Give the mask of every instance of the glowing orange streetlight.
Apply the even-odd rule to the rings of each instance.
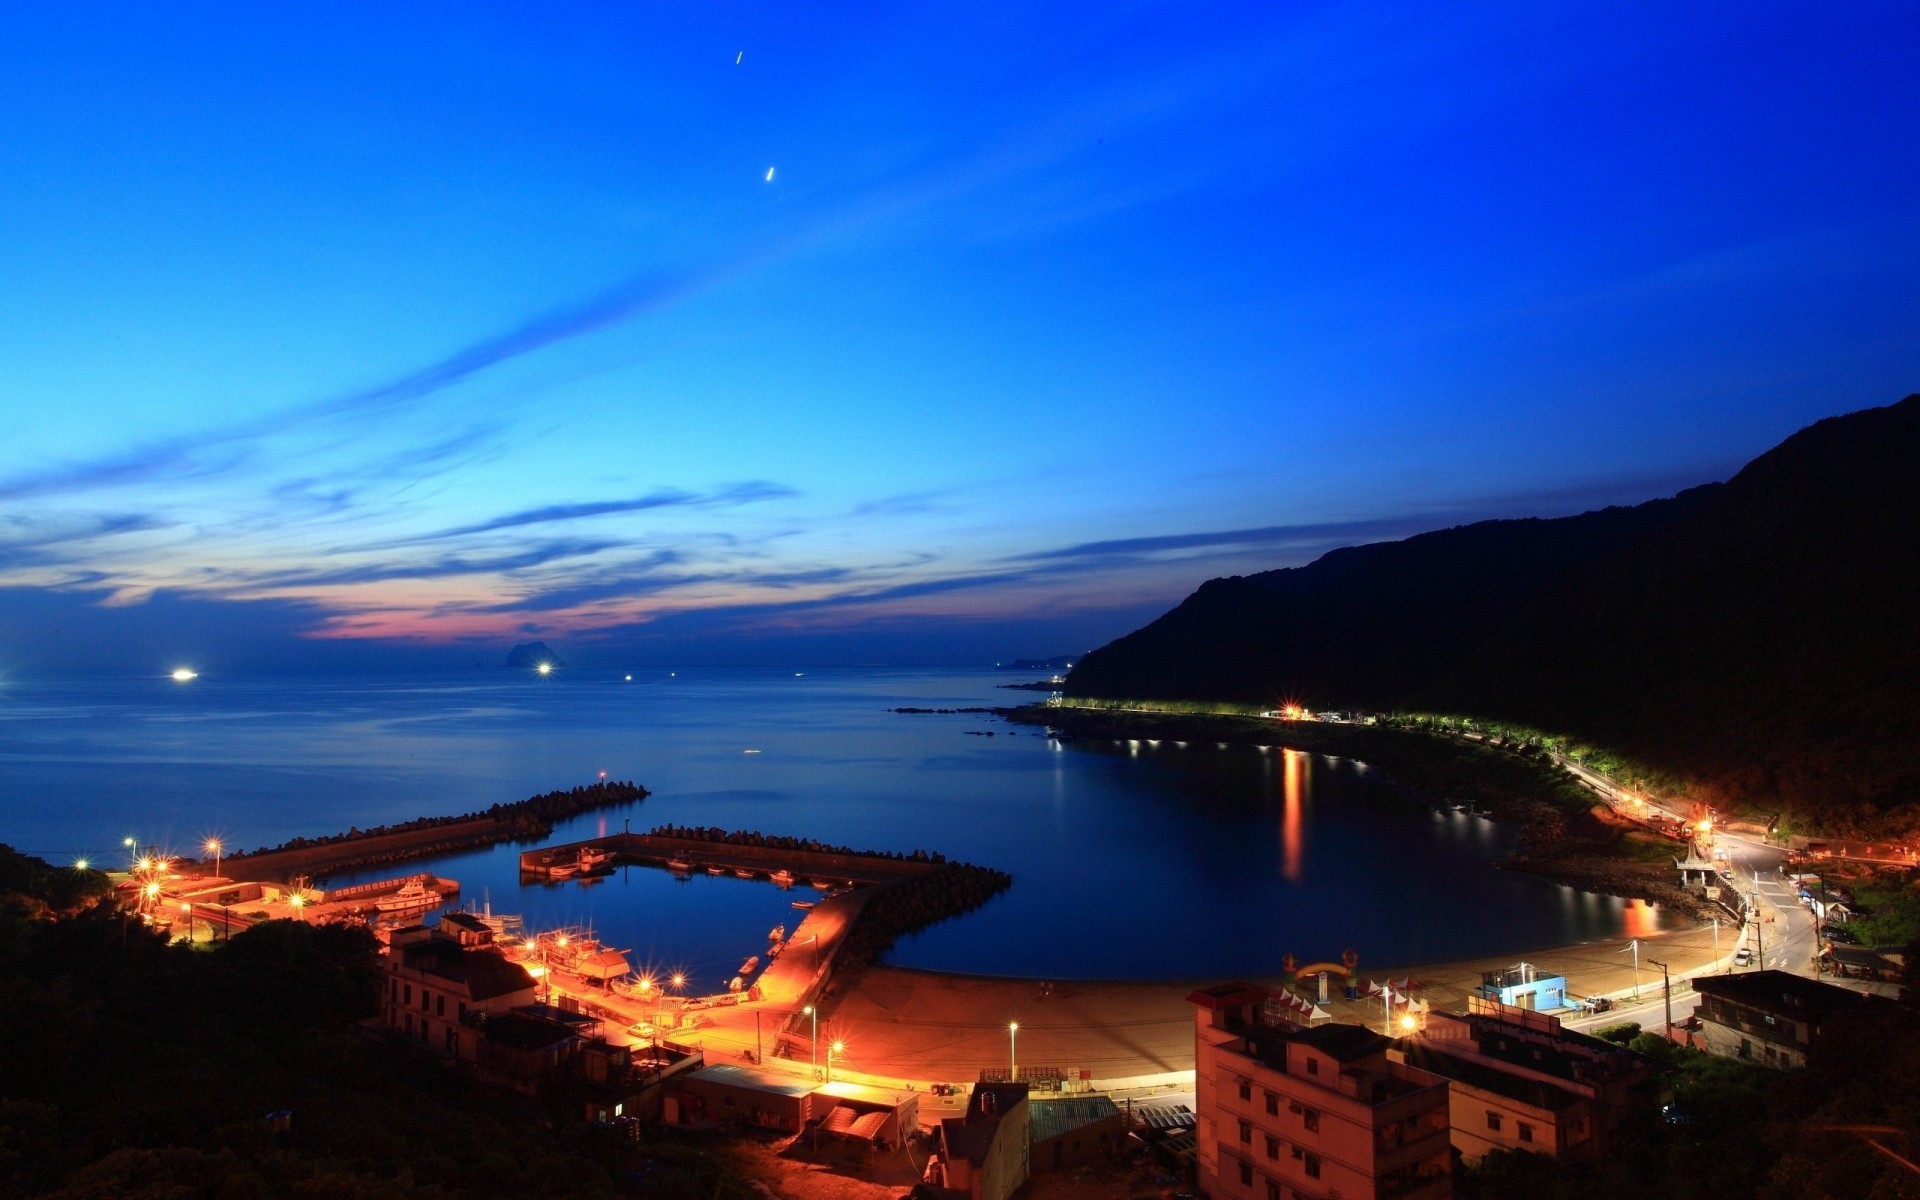
[[[1010,1074],[1009,1078],[1011,1082],[1017,1082],[1017,1034],[1019,1027],[1018,1021],[1009,1022],[1010,1050]]]
[[[831,1073],[833,1060],[836,1055],[844,1055],[845,1045],[843,1041],[835,1040],[829,1047],[825,1072],[825,1082],[831,1083]]]
[[[289,902],[295,913],[297,919],[304,921],[304,909],[307,903],[307,898],[301,893],[297,892],[290,898]]]
[[[214,855],[216,863],[215,876],[220,876],[221,860],[223,849],[221,841],[217,838],[208,838],[204,845],[204,849]]]

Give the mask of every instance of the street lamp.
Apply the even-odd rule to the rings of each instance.
[[[304,922],[304,911],[307,901],[303,894],[296,892],[290,899],[290,905],[294,910],[296,918]]]
[[[192,906],[190,902],[182,901],[179,906],[182,911],[187,915],[188,923],[188,933],[187,940],[190,946],[194,940],[194,930],[192,912]]]
[[[817,1031],[817,1012],[814,1006],[810,1004],[803,1007],[803,1013],[811,1018],[812,1024],[810,1050],[810,1061],[814,1073],[818,1074]]]
[[[1019,1028],[1018,1021],[1009,1022],[1010,1056],[1010,1082],[1017,1082],[1017,1035]]]
[[[843,1041],[836,1040],[830,1044],[825,1073],[825,1082],[830,1083],[832,1065],[834,1057],[844,1053],[845,1046]]]
[[[218,838],[209,838],[205,844],[205,850],[213,854],[216,861],[215,877],[220,876],[221,868],[221,857],[223,850],[222,844]]]
[[[1673,1028],[1671,997],[1671,985],[1668,967],[1666,963],[1649,959],[1647,964],[1661,968],[1663,979],[1663,991],[1665,1002],[1665,1030],[1667,1042],[1671,1045]]]

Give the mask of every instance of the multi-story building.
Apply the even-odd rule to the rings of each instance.
[[[1845,988],[1776,970],[1695,977],[1693,984],[1702,1001],[1695,1011],[1700,1027],[1695,1043],[1710,1053],[1780,1068],[1804,1067],[1810,1053],[1817,1053],[1824,1028],[1861,1012],[1872,998]]]
[[[1196,1008],[1197,1161],[1200,1190],[1218,1200],[1443,1200],[1451,1191],[1447,1081],[1437,1075],[1388,1059],[1391,1040],[1359,1026],[1336,1024],[1307,1028],[1264,1017],[1265,990],[1241,982],[1197,990],[1189,998]]]
[[[454,920],[461,914],[449,914],[438,929],[414,926],[394,931],[387,959],[387,993],[383,1012],[387,1028],[444,1056],[462,1057],[460,1045],[462,1028],[471,1027],[473,1014],[505,1015],[536,1000],[536,982],[523,966],[509,960],[491,945],[491,934],[476,921],[470,925]]]
[[[1468,1014],[1431,1013],[1422,1033],[1400,1040],[1391,1056],[1449,1080],[1451,1142],[1469,1166],[1491,1151],[1506,1149],[1588,1159],[1606,1152],[1627,1121],[1656,1109],[1664,1092],[1651,1062],[1617,1045],[1562,1028],[1559,1018],[1474,997]]]

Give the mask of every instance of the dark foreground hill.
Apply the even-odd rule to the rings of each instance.
[[[1555,520],[1490,522],[1328,554],[1306,567],[1210,582],[1158,621],[1085,657],[1065,684],[1070,696],[1275,702],[1295,698],[1315,708],[1440,708],[1577,734],[1638,757],[1722,800],[1788,807],[1841,824],[1884,823],[1891,809],[1920,804],[1920,613],[1913,582],[1920,573],[1920,395],[1892,406],[1821,421],[1755,460],[1725,485],[1697,488],[1668,500]]]

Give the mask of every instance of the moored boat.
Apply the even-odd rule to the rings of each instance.
[[[395,913],[423,911],[439,904],[442,899],[440,893],[426,888],[422,879],[414,877],[396,892],[375,900],[375,907],[382,913],[390,914]]]
[[[790,871],[783,869],[772,871],[770,876],[771,880],[782,887],[791,887],[795,880],[794,876]]]

